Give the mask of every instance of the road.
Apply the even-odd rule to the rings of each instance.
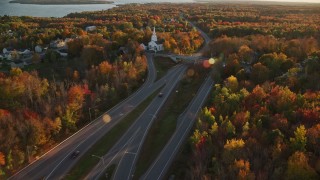
[[[150,95],[166,83],[166,79],[175,76],[175,71],[182,68],[181,66],[176,66],[165,76],[155,83],[154,82],[156,78],[156,71],[153,62],[153,57],[151,54],[147,54],[148,64],[148,69],[149,71],[147,80],[141,88],[127,99],[123,101],[83,128],[52,149],[42,156],[40,158],[12,176],[8,179],[17,180],[24,179],[28,180],[30,179],[34,180],[39,179],[58,179],[64,176],[69,171],[79,158],[74,159],[70,158],[71,154],[75,151],[80,150],[80,157],[105,134],[120,121],[123,117],[134,109],[138,105]]]
[[[120,162],[117,167],[115,175],[115,179],[129,179],[133,170],[134,164],[137,158],[136,158],[139,153],[141,147],[148,132],[148,131],[157,115],[157,114],[169,96],[170,92],[172,92],[184,74],[187,66],[181,66],[184,67],[176,71],[175,70],[175,75],[171,77],[166,85],[161,91],[164,95],[161,97],[155,97],[153,100],[141,115],[137,118],[133,124],[126,132],[121,138],[110,150],[104,157],[104,165],[100,163],[95,166],[85,179],[98,179],[109,165]]]
[[[16,180],[17,179],[30,179],[34,180],[39,179],[61,179],[77,162],[80,156],[83,154],[120,121],[126,115],[150,95],[166,83],[166,80],[177,77],[179,72],[186,68],[182,65],[179,65],[169,70],[166,76],[154,83],[156,76],[156,71],[153,62],[153,54],[147,54],[148,64],[148,69],[149,71],[147,80],[140,89],[128,98],[117,105],[89,124],[81,129],[79,131],[68,138],[46,153],[37,160],[30,164],[26,167],[8,179]],[[74,151],[80,151],[79,157],[75,159],[69,158]],[[154,109],[149,111],[157,111],[161,108],[154,104]],[[138,139],[133,137],[130,140],[135,143]],[[130,147],[132,143],[127,142],[126,147]],[[141,133],[137,133],[135,137],[141,137]],[[139,145],[135,152],[139,152]],[[136,158],[134,158],[132,162],[134,163]],[[165,95],[163,99],[166,99]],[[143,119],[147,119],[144,116]]]
[[[210,93],[214,83],[210,75],[205,81],[202,86],[198,91],[197,95],[194,98],[185,111],[178,120],[178,125],[174,133],[160,154],[150,167],[147,172],[143,175],[141,179],[146,180],[152,179],[155,180],[163,179],[174,158],[182,144],[187,137],[196,119],[198,113]]]

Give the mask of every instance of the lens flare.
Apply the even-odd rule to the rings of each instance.
[[[102,116],[104,122],[107,124],[108,123],[112,120],[111,119],[110,115],[106,114],[104,116],[103,114],[103,118]]]
[[[211,64],[211,65],[215,63],[215,59],[214,58],[210,58],[209,60],[209,64]]]
[[[211,65],[209,62],[209,60],[205,60],[203,61],[203,65],[205,68],[209,68]]]
[[[187,72],[187,76],[191,77],[194,76],[195,72],[194,69],[188,69]]]

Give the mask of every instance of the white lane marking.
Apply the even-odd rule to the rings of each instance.
[[[160,158],[164,153],[167,146],[169,144],[173,141],[174,137],[177,132],[177,130],[170,140],[166,146],[157,158],[155,162],[152,165],[144,176],[146,178],[160,159]],[[181,138],[178,143],[178,144],[175,148],[169,159],[166,163],[158,178],[156,179],[160,179],[161,176],[163,172],[166,168],[166,165],[167,167],[169,161],[171,161],[171,159],[174,153],[181,142],[183,138]],[[207,89],[205,88],[204,88],[208,82],[211,82],[208,80],[204,83],[203,87],[200,88],[200,92],[198,93],[202,94],[203,91]],[[196,100],[194,100],[190,106],[190,109],[196,102]],[[192,123],[191,122],[193,121],[190,121],[189,125],[187,129],[189,129],[190,125],[194,124]],[[205,97],[212,91],[210,90],[209,92],[208,90],[205,96]],[[182,123],[180,123],[179,128],[176,129],[181,129]],[[186,130],[182,136],[183,137],[185,136]],[[201,103],[202,104],[203,102],[206,98],[204,98]],[[195,113],[197,114],[199,110],[198,108],[198,111]],[[207,88],[210,89],[212,88]]]
[[[159,106],[155,113],[156,115],[158,112],[161,108],[168,98],[170,93],[169,92],[172,92],[174,88],[175,88],[177,84],[181,79],[182,77],[185,73],[184,73],[186,69],[186,66],[180,73],[180,74],[176,80],[174,84],[176,85],[172,86],[171,86],[168,92],[169,93],[167,93],[165,98]],[[153,120],[155,117],[156,116],[152,116],[152,119],[151,119],[145,132],[142,139],[139,144],[138,151],[137,149],[137,154],[139,154],[140,150],[146,136],[147,135],[150,128],[152,124]],[[136,161],[137,156],[135,156],[132,164],[130,168],[129,175],[129,177],[126,179],[130,179],[130,176],[132,174],[132,170],[134,165]]]
[[[136,135],[140,129],[140,127],[139,127],[132,136],[122,147],[116,154],[114,157],[113,155],[113,157],[105,167],[103,168],[95,179],[99,179],[99,178],[104,171],[110,164],[118,155],[122,150],[123,149],[130,143],[133,141],[134,137],[136,137]],[[122,156],[120,161],[119,164],[120,164],[123,159],[124,156]],[[118,169],[119,165],[116,170],[115,174],[115,176],[117,172],[119,168]],[[127,151],[124,152],[127,153]]]

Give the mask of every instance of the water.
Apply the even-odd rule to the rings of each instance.
[[[73,12],[92,11],[104,10],[109,9],[114,7],[118,4],[139,3],[147,3],[168,2],[172,2],[172,0],[112,0],[116,3],[112,4],[99,4],[77,5],[42,5],[22,4],[10,3],[9,4],[10,0],[0,0],[0,16],[6,15],[15,16],[24,16],[47,17],[62,17],[68,14]],[[178,3],[179,2],[183,3],[184,2],[193,2],[193,0],[175,0],[174,2]]]

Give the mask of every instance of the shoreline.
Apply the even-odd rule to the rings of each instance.
[[[43,5],[77,5],[94,4],[111,4],[115,2],[113,1],[95,0],[89,1],[91,0],[73,0],[69,1],[61,0],[54,1],[46,0],[13,0],[8,3],[25,4]]]

